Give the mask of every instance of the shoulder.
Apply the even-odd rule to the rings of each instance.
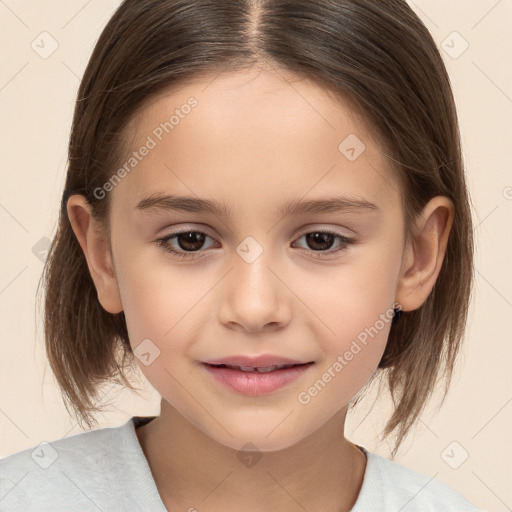
[[[362,512],[366,510],[381,510],[385,511],[406,510],[410,512],[436,512],[440,510],[444,512],[477,512],[481,510],[469,502],[460,494],[446,484],[438,480],[433,476],[429,476],[401,465],[375,453],[369,452],[363,448],[363,450],[367,456],[367,466],[362,487],[356,503],[353,508],[352,512]]]
[[[97,429],[48,442],[43,442],[36,446],[15,453],[0,459],[0,509],[7,512],[41,510],[97,510],[98,505],[95,500],[104,502],[104,496],[112,496],[111,502],[115,503],[119,491],[116,487],[116,482],[109,478],[115,459],[115,451],[120,449],[131,427],[131,419],[122,426]]]

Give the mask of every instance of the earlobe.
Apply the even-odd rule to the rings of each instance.
[[[407,244],[404,254],[403,263],[397,286],[396,300],[402,307],[402,311],[411,311],[419,308],[426,300],[434,286],[442,266],[454,217],[454,207],[452,202],[448,197],[437,196],[428,203],[416,220],[413,240]]]
[[[114,272],[112,259],[104,232],[93,217],[91,208],[85,197],[81,195],[73,195],[68,199],[67,206],[68,217],[74,233],[84,253],[90,273],[97,291],[98,299],[105,310],[110,313],[115,314],[123,310],[116,276]]]

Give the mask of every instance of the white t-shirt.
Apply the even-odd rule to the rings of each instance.
[[[92,430],[26,449],[0,459],[0,512],[137,512],[167,512],[159,494],[149,466],[134,429],[155,417],[133,417],[121,426]],[[476,512],[481,511],[444,483],[398,464],[360,447],[368,459],[361,490],[351,512]],[[201,504],[191,504],[190,510],[201,510]]]

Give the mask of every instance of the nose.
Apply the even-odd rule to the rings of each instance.
[[[254,261],[250,262],[236,254],[233,259],[233,267],[221,284],[218,291],[219,304],[218,317],[220,322],[231,329],[253,333],[282,328],[289,323],[291,315],[290,290],[285,284],[286,280],[275,267],[270,256],[270,251],[265,251]]]

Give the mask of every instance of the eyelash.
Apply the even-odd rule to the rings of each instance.
[[[182,234],[196,233],[203,234],[210,238],[206,233],[189,229],[172,233],[156,240],[157,243],[164,251],[180,258],[194,259],[200,257],[198,254],[205,251],[186,252],[176,251],[170,248],[168,242]],[[337,253],[341,253],[347,250],[349,246],[355,243],[355,240],[330,230],[320,230],[314,231],[306,232],[297,239],[298,240],[306,235],[314,233],[326,234],[334,236],[336,240],[340,241],[342,245],[341,248],[328,251],[318,251],[308,250],[315,255],[315,258],[322,259],[333,255]]]

